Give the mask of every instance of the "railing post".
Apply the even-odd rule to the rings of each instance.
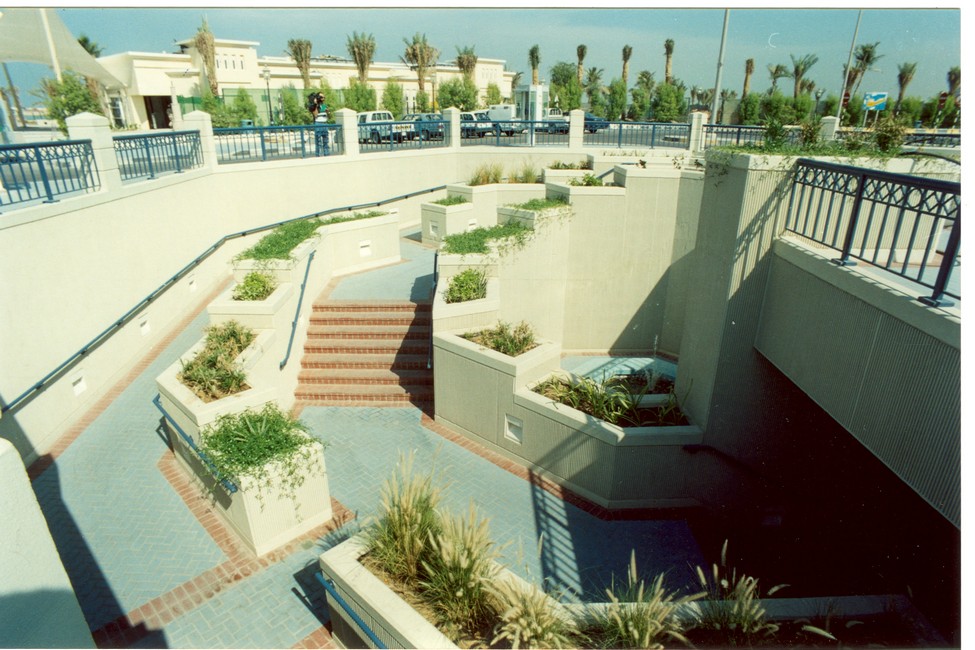
[[[824,141],[831,141],[836,140],[839,123],[839,119],[834,116],[826,116],[821,119],[820,126],[820,139]]]
[[[655,148],[656,144],[656,139],[657,123],[652,124],[650,144],[650,148]]]
[[[443,114],[446,125],[445,137],[447,138],[447,148],[459,148],[461,145],[460,109],[452,107],[443,110]]]
[[[861,173],[857,175],[858,181],[858,186],[851,212],[850,221],[846,234],[840,258],[832,260],[836,264],[842,266],[853,266],[857,263],[849,260],[849,257],[855,235],[864,193],[866,179],[865,174]]]
[[[568,144],[569,148],[579,148],[583,146],[584,142],[584,129],[585,113],[580,109],[575,109],[569,112],[569,135]]]
[[[218,163],[215,140],[213,132],[211,116],[207,113],[203,111],[193,111],[183,116],[184,127],[188,130],[195,130],[199,132],[200,144],[202,160],[201,168],[208,169],[212,172],[216,170]]]
[[[41,147],[35,145],[32,147],[34,156],[45,192],[47,199],[43,202],[48,203],[56,202],[50,182],[46,169],[46,164],[41,152]]]
[[[103,190],[112,191],[122,186],[122,180],[108,119],[102,116],[86,112],[74,115],[65,119],[70,140],[90,140],[97,174]]]
[[[699,112],[693,112],[691,116],[689,143],[689,150],[693,153],[699,153],[703,151],[704,137],[703,139],[704,121],[704,114]]]
[[[617,147],[621,149],[622,147],[623,123],[619,121],[618,126],[618,130]]]
[[[176,173],[182,173],[181,154],[179,148],[179,138],[176,134],[172,134],[171,136],[176,167]]]
[[[943,298],[944,293],[957,255],[960,242],[961,219],[959,214],[955,220],[949,237],[931,296],[924,296],[918,297],[919,301],[926,305],[935,307],[942,306],[950,306],[954,303]]]
[[[357,157],[360,153],[356,112],[347,108],[343,108],[335,111],[335,119],[337,124],[341,126],[343,152],[346,157]]]
[[[267,160],[266,146],[265,139],[265,128],[258,128],[258,134],[260,139],[261,157],[262,162]]]

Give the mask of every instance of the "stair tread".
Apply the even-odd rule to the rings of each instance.
[[[397,337],[414,338],[430,337],[431,327],[427,325],[364,325],[342,324],[312,324],[308,328],[308,337],[313,338],[331,337],[340,338],[346,337],[367,338],[371,335],[377,338],[393,338]]]
[[[398,368],[419,367],[426,368],[429,359],[427,354],[400,354],[394,353],[365,355],[346,353],[306,353],[302,361],[303,368],[323,367],[352,368],[358,367],[379,368]]]
[[[425,383],[432,383],[432,373],[425,369],[361,368],[304,368],[299,375],[299,382],[351,382],[360,381],[364,383],[379,382],[403,382],[408,384]]]

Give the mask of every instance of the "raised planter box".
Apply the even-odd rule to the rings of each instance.
[[[176,423],[196,444],[200,444],[200,430],[213,422],[221,415],[241,412],[247,409],[257,409],[277,398],[278,389],[268,368],[273,362],[276,371],[276,362],[267,358],[266,351],[270,349],[277,337],[275,330],[264,330],[257,333],[257,337],[241,354],[237,360],[247,372],[247,382],[250,388],[241,392],[210,402],[205,402],[177,378],[182,368],[182,362],[191,360],[205,344],[205,338],[200,339],[186,354],[169,366],[155,379],[162,405]],[[182,439],[168,427],[170,431],[170,439],[173,444]]]
[[[320,247],[325,257],[324,261],[332,276],[349,274],[395,263],[400,261],[400,249],[399,214],[397,209],[392,209],[383,215],[364,219],[328,224],[318,230],[324,241],[324,246]],[[312,295],[317,295],[327,282],[327,278]]]
[[[496,278],[487,277],[487,288],[485,298],[476,300],[454,303],[445,303],[444,296],[450,280],[441,276],[433,303],[432,312],[433,328],[435,332],[463,329],[473,329],[489,327],[498,321],[498,311],[500,307],[500,281]]]
[[[489,227],[495,225],[496,219],[491,223],[480,223],[475,215],[474,204],[466,202],[454,205],[443,205],[432,203],[421,203],[421,237],[424,244],[434,245],[441,243],[446,236],[470,231],[480,227]]]
[[[233,274],[236,282],[241,282],[246,275],[253,271],[265,271],[272,275],[279,285],[289,283],[299,287],[303,279],[308,256],[319,247],[322,237],[317,234],[296,245],[292,251],[290,259],[284,260],[277,259],[271,260],[237,259],[233,260]]]
[[[281,330],[290,324],[294,309],[291,299],[294,293],[294,286],[290,282],[278,285],[272,293],[265,300],[235,300],[232,296],[236,286],[232,286],[221,294],[207,306],[210,323],[215,326],[232,320],[252,329],[277,329]],[[285,309],[290,305],[291,309]]]

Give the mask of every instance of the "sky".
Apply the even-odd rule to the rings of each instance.
[[[103,48],[104,55],[127,51],[176,52],[175,41],[191,38],[205,17],[217,38],[258,41],[258,56],[282,56],[291,37],[311,40],[314,54],[347,56],[346,41],[353,32],[373,33],[377,44],[375,61],[398,61],[404,50],[404,40],[419,31],[441,52],[440,62],[453,61],[460,47],[473,46],[478,56],[506,60],[507,69],[531,74],[526,53],[536,43],[541,53],[540,77],[546,79],[553,64],[564,60],[575,65],[577,44],[588,46],[584,66],[602,68],[604,84],[621,75],[623,45],[631,45],[630,85],[641,70],[650,70],[659,82],[664,76],[664,40],[674,39],[673,74],[690,86],[714,87],[725,8],[664,9],[645,6],[598,9],[542,7],[530,9],[490,7],[330,8],[271,9],[241,6],[185,6],[175,9],[146,6],[89,6],[57,8],[56,12],[76,37],[85,34]],[[746,58],[756,60],[751,90],[764,91],[771,85],[766,66],[781,63],[791,67],[790,55],[816,54],[820,59],[805,76],[830,93],[838,93],[857,21],[855,9],[730,8],[722,87],[741,93]],[[877,43],[881,58],[862,83],[860,91],[897,93],[897,65],[916,61],[918,70],[906,93],[926,98],[947,89],[947,70],[961,64],[961,10],[953,9],[864,9],[856,44]],[[14,82],[31,104],[38,100],[26,92],[51,70],[35,64],[8,63]],[[779,80],[780,88],[791,94],[791,81]]]

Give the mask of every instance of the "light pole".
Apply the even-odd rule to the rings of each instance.
[[[270,93],[269,82],[271,74],[269,68],[265,66],[262,72],[262,76],[266,83],[267,96],[266,94],[268,116],[269,114],[269,122],[271,126],[274,126],[274,119],[270,97]]]
[[[824,93],[824,89],[818,89],[815,94],[816,103],[815,108],[815,112],[818,117],[819,114],[820,100]]]

